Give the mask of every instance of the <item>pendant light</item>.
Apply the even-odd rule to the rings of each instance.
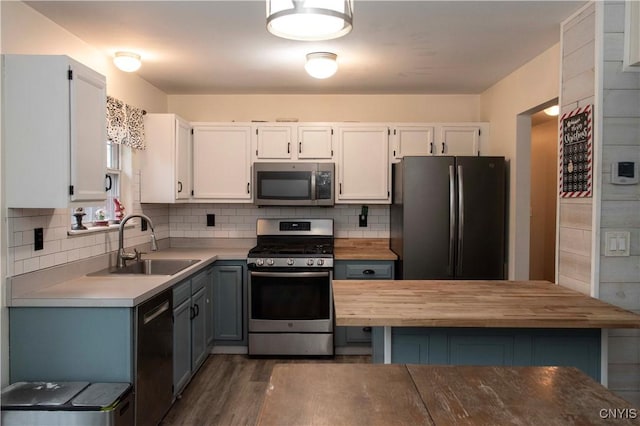
[[[267,30],[276,36],[294,40],[313,41],[334,39],[346,35],[351,31],[353,23],[353,0],[267,0]]]
[[[337,55],[329,52],[316,52],[307,54],[305,68],[308,74],[317,79],[325,79],[331,77],[336,73],[338,66],[336,61],[337,59]]]

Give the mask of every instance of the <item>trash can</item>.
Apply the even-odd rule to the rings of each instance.
[[[132,387],[130,383],[102,383],[76,382],[17,382],[2,390],[1,399],[1,425],[6,426],[42,425],[51,426],[134,426],[134,405]]]

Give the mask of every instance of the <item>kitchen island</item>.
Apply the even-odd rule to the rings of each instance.
[[[333,280],[333,287],[336,321],[337,326],[373,326],[373,361],[377,363],[408,363],[419,364],[535,366],[556,365],[576,367],[598,381],[602,380],[602,365],[606,365],[606,357],[602,355],[602,347],[606,340],[606,329],[623,328],[640,328],[640,316],[601,301],[544,281],[493,281]]]

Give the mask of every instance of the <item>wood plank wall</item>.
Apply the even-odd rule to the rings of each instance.
[[[592,271],[591,252],[601,253],[598,260],[598,276],[593,278],[598,297],[605,301],[636,312],[640,312],[640,185],[612,185],[610,172],[613,161],[640,161],[640,72],[623,71],[625,20],[625,2],[621,0],[609,0],[604,2],[594,3],[563,24],[561,108],[563,113],[599,100],[594,117],[594,124],[602,128],[602,137],[594,136],[594,158],[600,170],[601,190],[594,193],[594,197],[575,200],[560,199],[559,246],[559,284],[589,294],[591,290]],[[636,330],[609,330],[609,356],[608,381],[609,388],[636,405],[640,406],[640,332]],[[606,231],[630,231],[630,257],[604,257]],[[592,247],[592,217],[595,206],[600,217],[598,247]],[[595,95],[600,86],[595,79],[596,75],[602,75],[601,97]],[[595,55],[599,48],[602,52],[602,61]]]
[[[603,77],[602,116],[602,177],[600,239],[600,271],[599,275],[600,299],[636,312],[640,312],[640,185],[611,185],[610,163],[617,161],[634,161],[640,164],[640,72],[623,72],[623,63],[625,20],[625,1],[606,1],[604,5],[603,61],[599,65]],[[638,406],[640,405],[640,333],[636,330],[611,330],[609,334],[609,387]],[[629,257],[604,257],[605,235],[606,231],[630,231],[631,239]]]
[[[562,27],[562,41],[561,52],[562,56],[561,75],[561,114],[595,102],[595,4],[593,3],[580,13],[564,23]],[[591,295],[591,279],[592,267],[591,263],[592,243],[592,198],[579,198],[575,199],[559,198],[559,205],[558,280],[559,284],[588,295]]]

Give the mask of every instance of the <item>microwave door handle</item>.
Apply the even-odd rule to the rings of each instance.
[[[312,172],[311,175],[311,200],[316,200],[316,172]]]

